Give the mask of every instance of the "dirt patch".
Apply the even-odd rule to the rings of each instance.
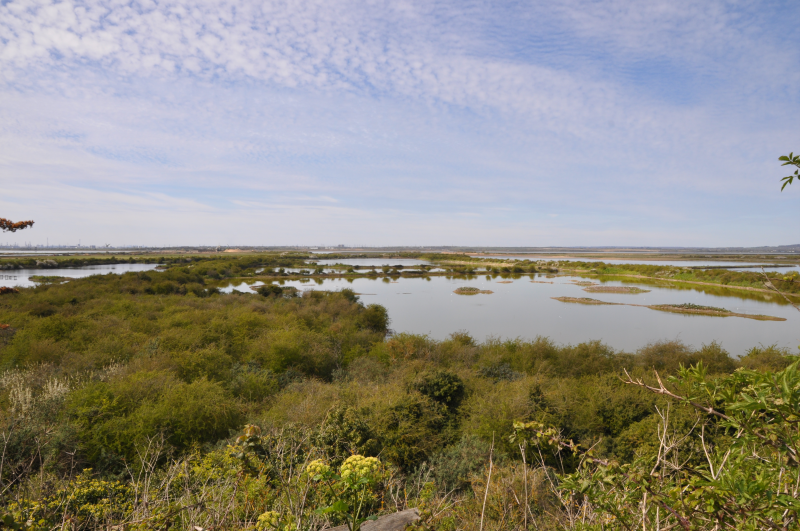
[[[461,295],[467,295],[488,294],[492,294],[493,292],[489,290],[482,290],[478,288],[470,287],[462,287],[456,289],[453,293]]]
[[[557,300],[562,302],[583,304],[592,305],[625,305],[620,303],[607,302],[589,298],[561,297],[552,297],[552,299]]]
[[[592,293],[611,293],[634,294],[651,292],[649,290],[645,290],[637,287],[625,286],[612,286],[592,285],[584,288],[584,291]]]
[[[532,280],[531,283],[537,283],[550,284],[554,284],[554,282],[550,281],[538,281]]]

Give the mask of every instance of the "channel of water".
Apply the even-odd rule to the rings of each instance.
[[[0,270],[0,286],[5,287],[33,287],[39,284],[29,279],[33,276],[52,276],[72,278],[82,278],[94,275],[111,274],[113,273],[118,274],[134,271],[134,272],[154,270],[159,264],[137,264],[108,264],[96,265],[73,268],[31,269]]]

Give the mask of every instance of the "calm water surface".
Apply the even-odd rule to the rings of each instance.
[[[31,287],[39,285],[28,278],[34,276],[56,276],[72,278],[81,278],[93,275],[116,273],[118,274],[132,271],[136,272],[154,270],[159,264],[104,264],[77,268],[31,269],[0,270],[0,286],[9,287]]]
[[[576,277],[546,278],[538,274],[533,284],[531,277],[508,278],[480,276],[465,278],[430,277],[426,278],[401,278],[388,282],[383,279],[307,279],[278,282],[301,289],[336,290],[349,287],[360,294],[364,303],[380,303],[388,309],[393,331],[426,334],[441,340],[457,330],[467,330],[478,340],[494,337],[505,338],[547,336],[559,343],[576,343],[597,338],[618,349],[633,351],[649,342],[662,339],[678,339],[696,347],[717,340],[733,354],[741,354],[753,346],[774,344],[795,349],[800,343],[800,314],[774,294],[740,291],[723,288],[681,285],[658,286],[644,282],[606,282],[605,285],[637,285],[652,291],[636,295],[622,294],[588,293],[570,280],[586,280]],[[743,318],[672,314],[640,307],[620,306],[592,306],[564,303],[551,299],[558,296],[587,297],[605,301],[647,305],[691,303],[725,308],[740,313],[769,315],[787,318],[784,322],[758,321]],[[0,286],[25,287],[36,285],[29,277],[39,275],[79,278],[92,275],[154,270],[157,264],[117,264],[58,269],[0,270]],[[425,262],[416,260],[353,259],[351,265],[417,265]],[[469,296],[457,295],[452,292],[461,286],[475,286],[495,293]],[[250,284],[242,283],[222,289],[228,292],[235,290],[251,293]]]
[[[364,304],[379,303],[386,307],[391,318],[390,327],[397,332],[428,334],[435,339],[445,339],[452,331],[465,330],[478,340],[494,337],[505,338],[547,336],[559,343],[575,343],[598,339],[618,349],[633,351],[651,341],[677,339],[696,347],[716,340],[733,354],[740,355],[753,346],[774,344],[795,349],[800,343],[800,313],[771,294],[715,288],[710,292],[697,288],[659,287],[637,283],[607,282],[603,285],[638,285],[652,292],[633,295],[627,294],[587,293],[569,280],[586,280],[575,277],[545,278],[538,274],[535,281],[552,283],[532,283],[529,276],[513,279],[479,276],[468,279],[440,277],[418,278],[401,278],[388,283],[380,279],[327,279],[319,281],[282,281],[282,285],[306,289],[336,290],[349,287],[359,293]],[[593,306],[565,303],[551,299],[558,296],[587,297],[605,301],[647,305],[691,303],[724,308],[738,313],[761,314],[787,318],[784,322],[758,321],[744,318],[673,314],[640,307],[620,306]],[[463,286],[472,286],[493,291],[495,293],[467,296],[453,294],[454,289]],[[247,284],[227,288],[253,293]]]
[[[403,265],[404,267],[430,264],[432,263],[424,260],[401,258],[358,258],[354,259],[327,259],[315,260],[316,264],[323,265],[343,264],[345,265],[371,266],[380,267],[385,265],[390,266],[399,265]]]
[[[602,262],[608,264],[616,265],[637,264],[684,267],[713,267],[724,266],[733,271],[761,271],[757,268],[745,268],[741,266],[763,265],[765,271],[784,272],[788,272],[794,270],[800,271],[800,266],[795,265],[776,267],[769,267],[773,264],[769,261],[759,262],[740,262],[705,260],[657,260],[635,259],[613,259],[591,258],[550,258],[527,255],[499,255],[494,257],[503,259],[510,258],[535,261],[541,260],[551,261]],[[470,255],[479,258],[493,258],[490,256],[486,256]]]

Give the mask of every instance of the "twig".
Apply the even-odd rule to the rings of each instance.
[[[494,437],[494,433],[492,443],[490,450],[489,463],[489,468],[486,487],[485,488],[484,498],[482,507],[480,525],[480,531],[483,531],[485,509],[490,485],[493,466],[493,459]]]
[[[793,303],[784,293],[779,290],[774,286],[764,270],[763,265],[761,268],[762,275],[766,278],[765,286],[770,289],[778,293],[791,305],[797,310],[800,311],[800,307]]]
[[[653,371],[659,384],[658,388],[645,384],[641,379],[635,380],[628,373],[627,368],[623,370],[628,379],[627,380],[621,379],[623,383],[640,387],[656,394],[664,395],[679,401],[686,402],[698,409],[710,415],[716,416],[727,421],[741,429],[746,431],[773,447],[779,449],[783,446],[787,449],[792,460],[796,462],[798,461],[797,451],[782,440],[774,441],[763,434],[753,430],[741,426],[739,422],[709,406],[704,406],[688,398],[676,394],[670,391],[666,388],[657,371]]]

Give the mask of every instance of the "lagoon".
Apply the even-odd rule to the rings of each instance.
[[[0,287],[36,287],[38,284],[30,279],[31,276],[51,276],[73,278],[82,278],[94,275],[110,274],[113,273],[119,274],[128,272],[149,271],[156,269],[159,264],[107,264],[87,266],[76,268],[25,269],[4,270],[0,270]]]
[[[354,289],[365,304],[377,303],[387,307],[393,331],[427,334],[436,339],[443,339],[453,332],[466,330],[479,342],[491,337],[506,339],[519,337],[529,339],[541,335],[563,344],[600,340],[617,349],[633,351],[652,341],[675,339],[696,347],[716,340],[733,355],[741,355],[754,346],[775,344],[795,350],[800,343],[800,314],[774,294],[684,284],[667,286],[653,282],[602,282],[607,286],[637,286],[651,291],[637,294],[611,293],[588,293],[573,282],[588,279],[568,276],[547,277],[537,274],[533,283],[530,275],[507,277],[481,275],[468,277],[433,276],[425,278],[367,279],[312,279],[277,281],[280,285],[296,287],[301,290],[327,290]],[[551,299],[561,297],[587,297],[608,302],[644,305],[689,303],[724,308],[736,313],[763,314],[788,319],[784,321],[758,321],[744,318],[666,313],[644,307],[570,304]],[[452,293],[455,289],[467,286],[490,291],[494,294],[460,295]],[[245,283],[226,289],[253,293]]]

